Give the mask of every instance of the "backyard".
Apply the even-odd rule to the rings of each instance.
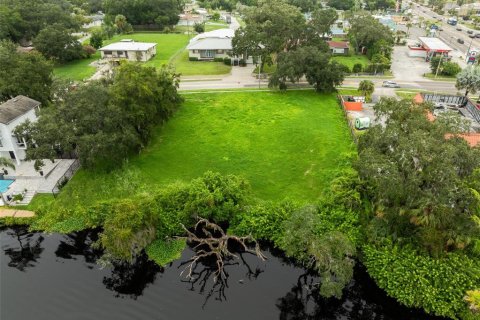
[[[116,35],[111,39],[105,40],[103,44],[104,46],[114,42],[118,42],[122,39],[132,39],[136,41],[158,43],[156,56],[145,64],[148,65],[158,67],[168,63],[173,56],[187,45],[189,39],[189,35],[179,34],[142,33],[133,33],[135,34],[121,35]],[[95,72],[95,68],[88,65],[92,62],[100,58],[100,53],[98,52],[89,59],[78,60],[62,65],[55,67],[54,72],[57,75],[62,78],[68,78],[79,81],[91,77]]]
[[[354,65],[357,64],[361,64],[363,68],[364,68],[370,64],[370,62],[366,55],[352,55],[350,56],[334,56],[333,55],[332,60],[344,65],[348,67],[350,71],[352,70]]]
[[[334,95],[320,95],[310,91],[293,91],[286,93],[268,92],[197,93],[184,95],[185,103],[175,115],[165,126],[157,128],[152,142],[140,155],[131,159],[123,168],[111,173],[92,172],[81,169],[61,192],[55,202],[64,208],[80,204],[90,204],[100,200],[128,197],[135,193],[148,192],[163,185],[177,181],[188,181],[210,170],[226,174],[241,175],[250,181],[253,193],[258,198],[277,201],[286,198],[307,202],[315,201],[339,170],[350,165],[349,156],[354,150],[345,120]],[[34,209],[53,200],[51,196],[41,196],[35,198],[30,207]]]

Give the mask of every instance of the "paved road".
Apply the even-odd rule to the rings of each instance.
[[[480,39],[478,38],[471,39],[466,31],[471,30],[475,34],[480,33],[480,31],[471,29],[461,24],[461,20],[457,26],[452,26],[447,24],[446,20],[448,19],[447,16],[441,16],[435,13],[426,7],[414,5],[414,13],[429,20],[437,20],[433,17],[438,17],[442,19],[441,24],[443,31],[439,31],[438,36],[441,39],[446,42],[449,46],[462,52],[463,57],[465,57],[471,43],[472,48],[476,48],[480,49]],[[459,38],[464,40],[464,45],[457,42]],[[455,30],[460,27],[462,31]]]

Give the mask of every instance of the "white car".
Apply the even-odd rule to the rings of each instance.
[[[382,83],[382,87],[395,88],[400,88],[400,87],[396,82],[390,81],[385,81]]]

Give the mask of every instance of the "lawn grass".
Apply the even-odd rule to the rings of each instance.
[[[176,55],[171,62],[175,67],[177,72],[184,76],[195,75],[218,75],[227,74],[231,72],[231,66],[226,66],[223,62],[203,61],[189,61],[189,57],[188,50],[184,50]]]
[[[187,45],[189,39],[189,35],[179,34],[144,33],[132,33],[134,34],[120,35],[116,35],[111,39],[105,40],[103,44],[104,46],[114,42],[118,42],[122,39],[132,39],[139,42],[150,42],[157,43],[157,55],[144,64],[146,65],[160,67],[163,65],[168,63],[173,56]],[[94,74],[96,69],[87,65],[100,58],[100,53],[97,53],[89,59],[76,60],[67,64],[56,66],[54,69],[54,74],[61,78],[67,78],[79,81],[90,77]]]
[[[431,73],[427,73],[423,75],[425,76],[424,77],[432,80],[443,81],[452,81],[452,82],[456,81],[456,76],[445,76],[439,75],[436,77],[435,78],[435,74]]]
[[[87,59],[77,60],[64,64],[55,66],[53,72],[55,76],[64,79],[69,79],[77,81],[82,81],[91,77],[95,73],[96,69],[95,67],[89,66],[89,64],[100,58],[100,53],[98,52]]]
[[[364,68],[370,64],[370,62],[368,58],[364,55],[353,55],[349,56],[333,56],[331,61],[335,61],[346,66],[350,69],[350,72],[352,70],[354,65],[357,64],[361,64],[363,68]]]
[[[91,204],[100,200],[128,197],[140,191],[149,192],[154,188],[180,180],[187,181],[200,176],[208,170],[243,176],[250,181],[253,195],[261,199],[277,201],[286,198],[313,203],[329,184],[339,170],[350,165],[348,156],[354,149],[344,117],[334,94],[327,95],[303,90],[284,93],[276,92],[259,92],[203,93],[185,95],[185,103],[166,125],[155,130],[152,142],[140,155],[131,159],[123,168],[109,174],[80,170],[57,197],[56,203],[66,208],[80,204]],[[37,206],[42,199],[34,202]]]

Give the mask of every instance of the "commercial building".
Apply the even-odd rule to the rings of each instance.
[[[419,43],[413,46],[409,46],[409,57],[423,57],[426,61],[430,61],[434,57],[438,55],[442,55],[448,58],[448,55],[453,49],[446,44],[438,38],[428,37],[419,37]]]

